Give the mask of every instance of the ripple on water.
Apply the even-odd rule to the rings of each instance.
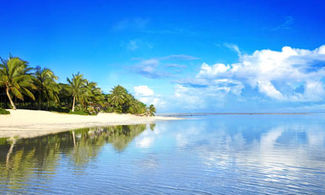
[[[219,116],[214,118],[157,123],[153,131],[145,126],[102,128],[95,133],[89,134],[87,129],[75,131],[75,142],[71,132],[62,133],[29,140],[18,141],[9,154],[10,145],[0,146],[0,194],[26,193],[31,194],[99,194],[325,194],[325,124],[321,123],[315,119],[288,121],[277,117],[271,119],[263,118],[236,117],[236,119]],[[139,142],[151,140],[145,144]]]

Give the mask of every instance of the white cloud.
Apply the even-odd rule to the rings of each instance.
[[[208,108],[210,109],[223,107],[226,101],[227,95],[230,94],[237,96],[240,94],[243,87],[241,83],[236,81],[233,81],[229,79],[219,79],[221,80],[216,79],[206,85],[202,84],[202,88],[201,86],[196,87],[200,84],[193,84],[193,86],[185,84],[176,84],[175,87],[174,97],[173,102],[174,100],[173,106],[177,106],[188,110],[201,109]],[[229,87],[229,84],[234,85]]]
[[[241,56],[241,52],[238,46],[234,44],[226,43],[225,42],[224,46],[236,52],[238,56]]]
[[[282,100],[284,98],[282,94],[272,85],[270,81],[258,81],[258,87],[260,92],[266,94],[266,95],[275,99]]]
[[[134,87],[135,97],[140,101],[148,105],[152,104],[158,109],[162,108],[165,106],[165,102],[161,99],[159,95],[156,95],[152,89],[145,85],[139,85],[141,86],[136,86]]]
[[[154,91],[147,86],[146,85],[142,85],[140,86],[136,86],[134,87],[135,95],[138,96],[152,96],[154,95]]]
[[[203,63],[201,67],[201,69],[198,76],[197,76],[198,78],[202,77],[202,75],[205,77],[213,77],[217,74],[224,73],[231,69],[231,67],[227,65],[221,64],[216,64],[211,66],[207,65],[209,64]]]
[[[296,49],[289,47],[283,47],[281,51],[263,50],[257,50],[251,55],[246,54],[241,56],[238,63],[228,65],[222,64],[209,65],[205,63],[202,64],[201,69],[196,78],[198,80],[210,80],[219,78],[228,78],[239,82],[243,82],[247,85],[253,88],[257,88],[259,92],[271,98],[286,101],[316,101],[320,100],[325,96],[325,92],[322,81],[325,76],[325,45],[314,50]],[[303,88],[303,92],[296,92],[299,87]]]
[[[254,109],[248,105],[268,104],[266,102],[272,100],[272,104],[286,105],[293,104],[312,103],[316,104],[325,99],[325,45],[313,50],[301,49],[297,49],[286,46],[279,51],[275,51],[267,49],[263,50],[258,50],[250,54],[241,54],[237,63],[227,64],[217,63],[213,65],[202,63],[199,71],[194,77],[177,81],[174,91],[174,102],[173,106],[189,110],[216,110],[225,108],[226,103],[228,109],[238,108],[238,104]]]
[[[182,54],[176,54],[172,55],[147,59],[136,58],[135,60],[139,60],[138,64],[132,67],[133,71],[145,77],[153,79],[158,79],[174,77],[176,75],[175,72],[180,72],[187,67],[178,63],[181,61],[189,61],[198,60],[199,58],[193,56]],[[169,68],[173,67],[172,68],[174,69],[167,69]]]
[[[199,89],[191,88],[183,86],[184,85],[177,84],[175,87],[175,91],[174,95],[178,101],[177,103],[182,105],[182,107],[186,109],[201,108],[205,107],[205,102],[203,98],[201,98],[200,93],[201,95],[201,90]],[[173,106],[175,106],[174,104]]]
[[[151,59],[141,60],[138,65],[132,67],[135,72],[145,77],[153,79],[170,77],[170,73],[163,71],[159,70],[160,60],[155,58],[153,58]]]

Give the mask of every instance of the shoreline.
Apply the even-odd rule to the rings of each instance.
[[[0,115],[0,138],[11,138],[15,137],[24,138],[30,138],[35,137],[67,131],[75,129],[83,128],[98,127],[120,125],[124,125],[147,124],[153,123],[157,121],[178,120],[182,119],[177,117],[155,116],[151,117],[143,116],[138,116],[130,114],[101,113],[95,116],[90,116],[78,115],[54,112],[45,111],[37,110],[29,110],[19,109],[15,110],[7,109],[10,111],[10,115]]]

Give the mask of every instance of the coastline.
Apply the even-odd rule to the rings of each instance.
[[[10,111],[10,115],[0,115],[0,139],[5,137],[10,138],[15,137],[24,138],[28,138],[68,131],[73,129],[104,126],[123,125],[148,124],[156,121],[169,120],[177,120],[182,119],[177,117],[153,116],[154,117],[139,116],[128,114],[104,113],[100,113],[95,116],[89,116],[70,114],[53,112],[36,110],[27,110],[21,109],[13,110],[7,109]]]

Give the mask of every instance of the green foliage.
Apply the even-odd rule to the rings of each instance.
[[[84,104],[85,98],[87,95],[87,90],[86,88],[87,80],[83,78],[83,75],[79,73],[72,75],[72,79],[67,78],[67,80],[69,84],[67,89],[70,94],[72,95],[73,99],[72,108],[72,112],[76,111],[75,110],[75,105],[76,101]]]
[[[128,92],[125,88],[119,85],[118,85],[111,90],[111,95],[110,93],[107,97],[107,101],[109,105],[109,109],[105,111],[111,112],[122,113],[128,113],[140,115],[148,115],[153,116],[156,111],[153,105],[150,106],[150,108],[146,108],[146,105],[143,103],[134,98],[134,96]]]
[[[2,145],[6,145],[10,143],[9,138],[0,138],[0,147]]]
[[[151,104],[148,109],[148,115],[150,116],[154,116],[156,112],[156,107],[155,109],[154,105]]]
[[[10,114],[10,112],[2,108],[0,108],[0,114]]]
[[[131,126],[122,126],[102,127],[79,129],[74,131],[66,132],[27,139],[19,139],[17,138],[13,141],[8,138],[0,138],[0,146],[8,151],[0,153],[0,178],[10,178],[10,183],[12,192],[20,192],[25,186],[23,185],[36,175],[35,174],[36,169],[45,172],[53,172],[53,167],[55,168],[62,156],[63,155],[68,158],[71,163],[80,168],[87,166],[89,162],[96,158],[106,144],[110,143],[116,152],[121,152],[125,150],[130,143],[146,129],[146,125],[133,125]],[[10,146],[14,149],[10,152]]]
[[[143,103],[133,98],[130,103],[129,105],[128,112],[128,113],[135,114],[144,114],[146,111],[146,105]]]
[[[97,83],[87,81],[86,86],[86,93],[84,97],[83,105],[85,109],[87,109],[88,112],[92,114],[96,114],[102,109],[104,105],[105,97],[100,88],[98,86],[97,88]]]
[[[0,67],[0,107],[7,108],[9,104],[15,109],[17,104],[19,108],[32,109],[40,109],[52,111],[64,112],[73,114],[94,115],[102,111],[106,112],[129,113],[139,115],[153,116],[156,111],[153,105],[147,106],[138,100],[123,87],[119,85],[113,88],[109,94],[104,94],[101,89],[97,86],[97,83],[89,81],[83,77],[81,73],[73,74],[71,79],[67,78],[67,83],[57,83],[58,77],[50,69],[38,67],[34,68],[30,68],[27,61],[21,60],[20,58],[11,56],[6,60],[1,58]]]
[[[60,87],[59,86],[56,82],[58,78],[51,70],[46,68],[36,67],[36,70],[34,80],[35,85],[37,88],[37,97],[39,105],[39,108],[41,108],[41,104],[45,101],[50,102],[48,101],[53,101],[57,103],[60,101],[59,98]]]
[[[118,85],[111,90],[111,94],[108,95],[108,102],[112,108],[113,112],[122,113],[126,113],[129,107],[129,105],[131,97],[130,95],[125,88],[119,85]]]
[[[9,100],[11,105],[14,109],[16,109],[15,105],[12,99],[12,95],[23,101],[24,99],[24,95],[29,97],[34,100],[36,99],[31,91],[31,89],[36,89],[36,88],[33,82],[33,78],[30,72],[33,69],[28,67],[28,62],[24,61],[17,57],[14,57],[10,56],[9,59],[5,60],[6,59],[1,58],[0,69],[0,86],[4,87]]]

